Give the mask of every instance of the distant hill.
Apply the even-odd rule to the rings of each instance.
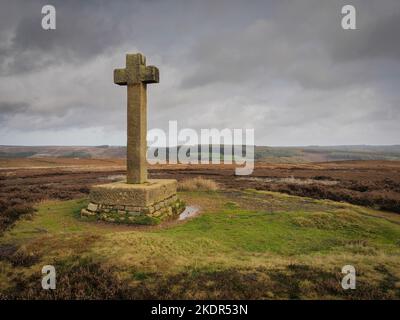
[[[255,157],[256,161],[293,163],[304,162],[320,162],[350,160],[400,160],[400,145],[382,146],[354,145],[356,146],[316,146],[294,147],[279,147],[255,146]],[[46,157],[69,158],[93,158],[97,159],[116,158],[124,158],[126,155],[126,147],[101,145],[103,146],[0,146],[0,158],[41,158]],[[213,147],[209,152],[223,154],[223,150]],[[200,146],[197,146],[198,151],[197,155],[201,155]],[[148,154],[154,154],[153,150]],[[166,150],[167,155],[170,150]]]
[[[356,146],[316,146],[294,147],[256,147],[255,156],[256,160],[266,161],[293,162],[319,162],[332,161],[355,160],[400,160],[400,145],[384,146],[354,145]]]
[[[125,157],[126,151],[126,147],[116,146],[109,146],[105,145],[103,146],[32,146],[0,146],[0,158],[25,158],[52,157],[75,158],[121,158]]]

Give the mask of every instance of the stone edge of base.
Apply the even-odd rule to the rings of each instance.
[[[81,210],[81,217],[97,217],[97,219],[109,222],[125,223],[130,224],[157,224],[166,219],[180,214],[185,208],[185,203],[181,200],[180,200],[175,193],[173,196],[147,207],[138,207],[119,205],[103,205],[90,202],[87,207]]]

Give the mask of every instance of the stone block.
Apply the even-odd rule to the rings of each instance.
[[[96,215],[96,212],[89,211],[85,209],[82,209],[81,212],[81,216],[92,216]]]
[[[87,206],[87,210],[94,212],[96,212],[98,208],[98,205],[93,203],[89,203],[88,208]]]
[[[124,182],[117,182],[106,184],[93,186],[89,196],[90,202],[97,204],[107,205],[111,205],[118,208],[118,206],[134,206],[147,207],[171,197],[176,194],[176,190],[177,184],[176,180],[170,179],[152,179],[142,184],[128,184]]]
[[[163,214],[162,213],[159,209],[158,211],[154,211],[152,214],[153,217],[159,217]]]
[[[176,192],[177,184],[176,180],[168,179],[155,179],[141,184],[129,184],[125,182],[118,182],[93,186],[89,196],[90,203],[88,208],[82,210],[82,215],[97,215],[98,219],[110,222],[121,222],[131,224],[139,224],[150,225],[157,224],[165,219],[169,219],[178,213]]]
[[[132,206],[126,206],[125,209],[127,211],[133,211],[137,212],[135,211],[139,212],[140,211],[140,207]]]

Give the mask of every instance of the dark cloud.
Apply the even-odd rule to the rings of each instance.
[[[3,123],[0,143],[5,144],[25,140],[28,145],[32,136],[46,143],[50,133],[59,132],[59,144],[76,142],[81,132],[94,144],[125,143],[125,89],[112,85],[112,69],[123,66],[125,53],[139,51],[146,54],[148,63],[160,67],[161,83],[149,87],[149,127],[167,128],[168,120],[178,120],[181,127],[206,128],[230,128],[251,127],[256,129],[256,144],[321,144],[398,143],[400,64],[400,43],[397,39],[400,32],[400,2],[396,0],[352,0],[357,12],[357,30],[342,30],[341,25],[341,7],[348,3],[342,0],[256,1],[246,2],[238,0],[204,1],[169,0],[165,1],[51,1],[57,10],[57,28],[54,32],[41,30],[41,7],[49,2],[38,0],[26,2],[20,0],[0,3],[0,119]]]
[[[100,1],[93,2],[81,1],[56,1],[52,3],[56,9],[57,29],[50,31],[44,31],[41,26],[41,9],[48,1],[34,1],[35,5],[31,4],[27,7],[21,6],[19,14],[24,16],[15,26],[9,30],[11,35],[9,44],[0,50],[0,65],[4,65],[2,71],[8,74],[13,74],[32,71],[58,64],[67,63],[75,63],[79,64],[89,59],[93,59],[97,56],[104,54],[106,50],[120,45],[124,31],[122,25],[125,21],[117,18],[120,14],[121,6],[118,11],[113,9],[112,2]],[[134,13],[131,18],[135,17]],[[3,63],[7,59],[7,63]]]
[[[26,103],[22,102],[0,102],[0,114],[2,115],[6,115],[18,113],[25,111],[28,109],[28,105]]]
[[[183,78],[182,87],[189,88],[209,84],[214,82],[249,83],[263,78],[278,81],[295,81],[306,88],[330,89],[339,86],[348,86],[355,83],[360,84],[366,81],[384,80],[388,74],[379,72],[385,67],[386,59],[398,60],[400,51],[400,42],[395,40],[400,32],[400,3],[395,12],[378,13],[376,17],[373,12],[366,12],[368,2],[356,1],[358,10],[358,30],[343,30],[340,23],[341,1],[330,1],[329,6],[326,2],[316,1],[299,1],[292,7],[287,3],[279,9],[273,19],[263,19],[255,21],[238,31],[233,29],[223,33],[207,34],[193,45],[188,54],[198,61],[194,68]],[[398,73],[400,66],[395,61],[391,67]]]
[[[19,114],[27,111],[29,107],[26,103],[22,102],[10,102],[0,101],[0,124],[5,125],[5,122],[11,117],[17,114]]]
[[[335,61],[358,60],[363,59],[391,59],[400,61],[400,42],[397,40],[400,33],[400,8],[395,12],[388,12],[388,14],[383,16],[372,17],[366,21],[362,21],[361,15],[359,29],[352,32],[340,32],[335,41],[331,43],[331,48],[332,56]]]

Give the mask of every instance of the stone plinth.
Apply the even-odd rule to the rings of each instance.
[[[141,184],[129,184],[125,182],[118,182],[93,186],[90,192],[89,198],[90,202],[87,208],[81,211],[81,216],[96,216],[102,220],[113,222],[139,224],[156,224],[167,218],[179,214],[184,208],[183,202],[178,199],[176,195],[177,181],[172,179],[153,179]]]

